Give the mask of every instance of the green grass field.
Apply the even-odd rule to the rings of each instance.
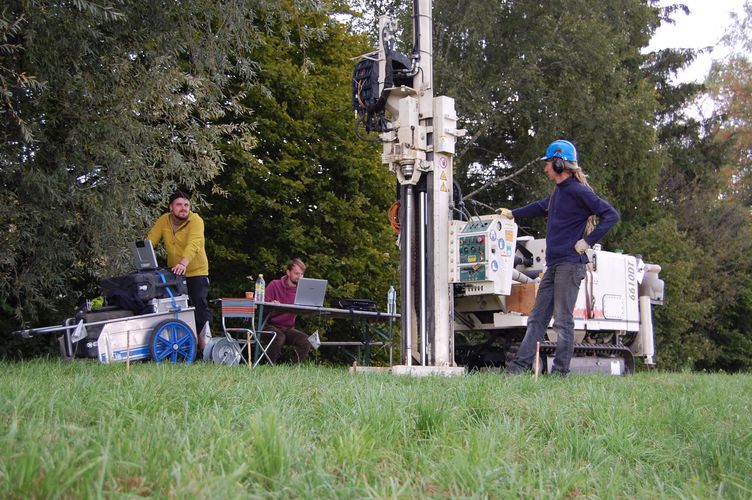
[[[129,373],[124,365],[39,360],[23,363],[0,363],[0,498],[75,498],[143,496],[186,498],[417,497],[536,498],[752,498],[752,375],[642,373],[631,377],[573,376],[566,379],[507,377],[486,373],[453,378],[417,378],[380,374],[349,374],[346,369],[315,366],[246,368],[201,364],[186,366],[133,364]]]

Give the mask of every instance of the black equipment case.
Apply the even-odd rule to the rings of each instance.
[[[106,306],[94,311],[77,311],[75,318],[77,321],[82,320],[86,323],[102,322],[106,320],[123,318],[133,316],[133,311],[122,309],[115,306]],[[98,358],[98,346],[97,342],[104,325],[87,326],[85,340],[78,342],[73,345],[75,357],[90,358]],[[66,356],[61,343],[61,353]],[[64,342],[64,336],[60,336],[61,342]]]
[[[156,269],[158,270],[140,271],[117,277],[107,278],[101,281],[104,298],[118,294],[128,293],[144,302],[154,299],[168,298],[167,286],[174,296],[187,294],[187,285],[185,276],[177,276],[168,269]]]
[[[359,311],[365,311],[376,312],[378,311],[377,306],[375,301],[369,299],[353,298],[344,298],[342,299],[336,299],[335,304],[338,308],[343,309]]]

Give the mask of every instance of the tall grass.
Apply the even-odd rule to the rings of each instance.
[[[376,497],[571,498],[752,498],[752,375],[642,373],[631,377],[575,376],[563,379],[500,376],[488,373],[454,378],[412,378],[382,374],[352,375],[341,369],[315,366],[242,368],[202,364],[190,366],[135,364],[128,373],[124,366],[37,360],[20,364],[0,363],[0,498],[86,498],[136,496],[204,498]]]

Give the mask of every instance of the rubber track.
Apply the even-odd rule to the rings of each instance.
[[[625,367],[625,372],[629,374],[634,372],[635,364],[634,357],[630,349],[622,344],[602,344],[574,343],[574,356],[591,355],[620,357],[624,359]],[[556,347],[556,342],[544,341],[540,345],[541,354],[553,355]]]

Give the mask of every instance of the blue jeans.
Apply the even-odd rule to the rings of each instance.
[[[567,375],[574,348],[574,323],[573,312],[581,282],[586,272],[586,265],[579,263],[560,263],[547,268],[538,290],[534,307],[528,319],[526,334],[514,360],[506,367],[509,373],[520,373],[530,368],[535,357],[536,343],[544,339],[549,322],[553,316],[554,320],[553,329],[558,335],[552,372]]]

